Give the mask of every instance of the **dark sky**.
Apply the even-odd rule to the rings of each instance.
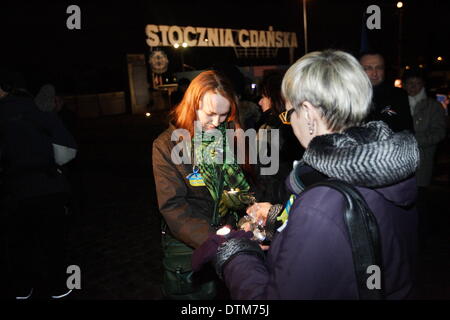
[[[48,81],[56,82],[67,92],[100,92],[125,89],[126,81],[126,53],[146,53],[148,48],[145,42],[145,25],[150,24],[266,30],[270,24],[277,30],[297,32],[299,47],[295,52],[296,59],[303,54],[303,17],[301,0],[181,1],[165,0],[129,1],[36,1],[28,2],[17,0],[0,3],[1,38],[0,63],[21,72],[31,90]],[[372,44],[385,53],[393,65],[397,60],[399,15],[395,5],[397,1],[367,1],[307,0],[309,51],[331,48],[341,49],[357,54],[360,47],[362,13],[369,4],[378,4],[381,9],[382,30],[369,32]],[[439,54],[450,59],[449,52],[450,26],[449,22],[450,0],[424,0],[420,1],[404,1],[403,18],[403,36],[402,49],[404,62],[413,64],[423,62],[432,67],[431,59]],[[201,69],[221,60],[235,63],[239,65],[289,63],[287,49],[280,50],[279,60],[236,60],[232,48],[192,48],[185,53],[185,63]],[[66,7],[75,3],[81,7],[81,30],[67,30],[66,25]],[[169,58],[176,59],[172,49],[168,49]]]

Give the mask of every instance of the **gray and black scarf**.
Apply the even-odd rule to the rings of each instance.
[[[346,130],[342,133],[327,134],[313,138],[303,156],[303,162],[327,177],[343,180],[357,186],[372,188],[377,188],[391,185],[411,177],[415,172],[419,163],[419,151],[415,137],[407,131],[395,133],[382,121],[374,121],[359,127],[353,127]],[[295,181],[296,170],[292,170],[291,175],[291,182]],[[302,192],[303,186],[294,184],[294,188]]]

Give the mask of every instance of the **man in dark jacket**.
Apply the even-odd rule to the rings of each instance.
[[[386,83],[385,78],[385,62],[383,56],[377,52],[363,53],[359,60],[370,80],[373,87],[373,102],[372,110],[368,117],[368,121],[375,121],[380,120],[386,122],[391,129],[395,132],[406,130],[414,133],[413,121],[410,112],[408,101],[408,97],[405,91],[399,88],[393,87]]]

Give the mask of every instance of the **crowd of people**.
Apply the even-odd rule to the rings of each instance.
[[[426,224],[427,204],[419,199],[430,184],[436,145],[446,137],[446,121],[444,109],[435,99],[427,97],[422,74],[405,73],[403,81],[405,90],[389,85],[385,79],[385,60],[379,52],[366,52],[357,58],[343,51],[327,50],[304,55],[285,72],[267,72],[260,84],[259,112],[248,112],[249,106],[242,106],[242,89],[231,76],[219,68],[204,72],[194,78],[171,115],[170,127],[156,139],[153,145],[153,165],[158,203],[163,222],[164,292],[167,299],[214,299],[220,296],[217,288],[225,284],[230,298],[239,299],[405,299],[415,297],[419,243],[418,235],[427,236]],[[236,150],[229,147],[232,139],[224,134],[226,128],[237,131],[241,128],[258,131],[255,140],[248,143],[269,146],[275,143],[281,160],[277,174],[266,176],[261,173],[266,163],[236,163]],[[187,144],[182,153],[192,154],[192,162],[177,164],[171,159],[175,145],[181,141]],[[372,265],[379,268],[371,291],[366,288]],[[234,160],[224,166],[217,155],[227,153]],[[278,131],[277,142],[263,134],[264,130]],[[248,145],[236,135],[238,147],[248,151]],[[173,135],[178,129],[187,129],[188,136]],[[364,216],[368,221],[358,223],[358,216]],[[194,130],[196,122],[200,123],[199,132]],[[350,205],[350,201],[357,201],[358,205]]]
[[[273,70],[265,73],[258,85],[258,99],[248,94],[244,77],[236,66],[223,64],[214,65],[191,80],[181,78],[178,90],[172,96],[169,126],[153,143],[152,162],[158,205],[161,216],[161,240],[164,275],[162,291],[166,299],[405,299],[415,297],[418,251],[429,234],[427,192],[431,183],[437,146],[445,138],[447,124],[445,108],[426,92],[426,76],[419,70],[410,70],[403,75],[403,89],[392,86],[385,80],[385,59],[379,52],[367,52],[357,57],[343,51],[327,50],[306,54],[286,70]],[[35,96],[13,84],[0,73],[0,113],[1,207],[4,224],[1,235],[2,294],[20,300],[36,296],[58,299],[71,293],[66,285],[65,244],[67,216],[74,199],[70,187],[70,165],[76,157],[77,146],[74,136],[76,117],[67,109],[52,83],[44,85]],[[275,174],[264,174],[276,162]]]

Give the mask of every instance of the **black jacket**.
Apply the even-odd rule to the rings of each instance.
[[[268,165],[262,165],[258,163],[256,171],[257,172],[256,183],[257,197],[258,201],[263,202],[279,203],[284,201],[286,197],[286,193],[284,189],[279,187],[284,185],[284,179],[290,172],[292,170],[294,161],[301,159],[304,151],[304,149],[296,137],[290,125],[283,124],[278,114],[272,109],[265,111],[257,125],[257,129],[264,129],[271,130],[275,129],[279,130],[279,168],[277,173],[273,175],[261,175],[261,168]],[[271,150],[269,145],[268,148]]]
[[[52,143],[76,149],[76,142],[55,113],[40,111],[31,99],[9,95],[0,100],[0,154],[2,174],[2,193],[12,195],[17,199],[21,199],[58,193],[69,193],[69,188],[67,182],[55,164]]]
[[[373,103],[372,110],[368,117],[368,121],[384,121],[395,132],[406,130],[408,130],[413,133],[414,131],[413,121],[410,110],[407,93],[403,89],[392,87],[383,82],[383,83],[373,88]]]

